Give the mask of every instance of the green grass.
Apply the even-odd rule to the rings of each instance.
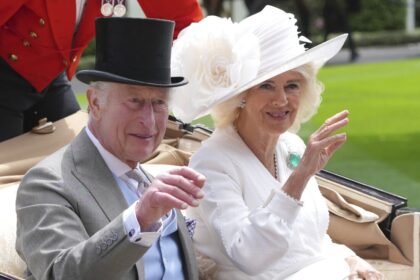
[[[345,130],[348,135],[348,140],[344,147],[335,154],[326,167],[326,169],[349,178],[369,184],[402,196],[408,198],[410,207],[420,207],[420,59],[381,63],[342,65],[323,67],[318,78],[325,84],[326,89],[323,95],[323,101],[318,113],[312,120],[303,126],[299,134],[305,139],[322,124],[325,119],[337,112],[347,108],[350,112],[350,123]],[[204,117],[194,123],[202,123],[212,128],[211,117]]]
[[[82,109],[82,110],[86,110],[87,108],[87,101],[86,97],[84,93],[77,93],[76,96],[76,98],[78,102]]]
[[[420,93],[420,59],[380,63],[325,67],[319,75],[320,80],[324,82],[326,90],[323,96],[323,102],[318,113],[301,131],[301,136],[306,139],[308,135],[320,125],[328,117],[338,111],[347,108],[350,112],[350,123],[346,129],[348,136],[348,140],[346,144],[329,162],[326,169],[353,179],[377,186],[383,189],[409,198],[409,205],[413,207],[420,207]]]

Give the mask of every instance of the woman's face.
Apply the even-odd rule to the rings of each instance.
[[[271,134],[281,134],[288,130],[292,125],[296,117],[297,109],[298,111],[301,96],[303,93],[304,77],[297,71],[291,70],[272,78],[248,90],[245,98],[246,104],[244,108],[240,111],[238,120],[247,126],[262,130]]]

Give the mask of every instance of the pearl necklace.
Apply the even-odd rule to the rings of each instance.
[[[280,179],[278,177],[279,174],[278,173],[278,166],[277,155],[275,152],[273,155],[274,171],[274,176],[276,180]]]

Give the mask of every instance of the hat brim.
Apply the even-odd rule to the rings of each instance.
[[[195,119],[199,118],[208,114],[213,107],[223,102],[228,100],[241,93],[271,78],[309,63],[312,63],[317,72],[324,64],[338,53],[344,44],[348,34],[343,34],[324,42],[308,50],[301,54],[291,58],[280,66],[278,67],[274,67],[270,70],[258,75],[257,77],[245,84],[227,93],[221,98],[209,103],[206,111],[199,114]]]
[[[175,87],[182,86],[188,83],[187,79],[183,77],[171,77],[171,83],[164,83],[166,84],[158,83],[154,83],[137,80],[130,79],[125,77],[113,74],[108,72],[96,70],[82,70],[76,73],[76,77],[82,82],[88,84],[91,82],[99,81],[108,82],[121,83],[125,84],[138,85],[158,87]]]

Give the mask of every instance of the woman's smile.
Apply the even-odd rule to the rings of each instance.
[[[287,111],[282,110],[284,111],[270,111],[266,113],[268,116],[277,120],[286,120],[284,119],[288,118],[290,111],[286,110]]]

